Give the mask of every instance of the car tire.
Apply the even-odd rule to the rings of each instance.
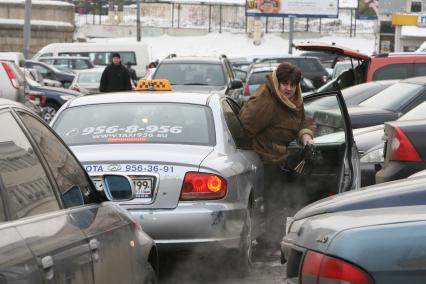
[[[241,235],[240,243],[237,258],[235,262],[237,265],[236,270],[237,268],[237,273],[241,276],[245,276],[249,274],[251,270],[252,266],[253,247],[252,230],[252,220],[250,210],[247,210],[246,217]]]
[[[143,280],[142,284],[157,284],[158,282],[157,276],[151,264],[147,262],[145,271],[146,273]]]
[[[43,108],[43,119],[48,123],[49,123],[56,113],[57,111],[60,107],[59,105],[53,102],[47,102],[45,106]]]

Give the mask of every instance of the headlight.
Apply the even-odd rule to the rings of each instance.
[[[360,162],[363,163],[380,163],[384,162],[383,152],[384,148],[381,148],[374,150],[367,153],[360,158]]]
[[[64,95],[59,97],[62,98],[60,99],[67,101],[71,99],[75,98],[75,96],[69,95]]]

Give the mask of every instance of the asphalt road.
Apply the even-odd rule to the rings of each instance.
[[[182,284],[246,284],[270,284],[285,283],[285,272],[286,266],[280,263],[280,253],[279,249],[263,249],[255,247],[253,253],[253,268],[250,274],[242,278],[238,276],[226,261],[226,256],[220,255],[213,251],[202,253],[179,255],[170,253],[161,255],[160,270],[161,268],[160,279],[160,284],[173,284],[177,283]]]

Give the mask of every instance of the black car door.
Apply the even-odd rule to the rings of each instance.
[[[87,269],[93,270],[94,283],[135,283],[142,277],[140,268],[136,268],[135,239],[132,227],[134,224],[120,217],[114,204],[101,202],[106,200],[94,187],[90,179],[75,157],[53,132],[40,121],[35,119],[27,113],[19,112],[19,115],[31,133],[36,143],[45,157],[59,188],[60,195],[73,223],[81,229],[85,236],[86,242],[89,247],[93,266],[85,263]],[[89,283],[81,280],[80,283]],[[72,266],[72,261],[67,266]]]
[[[326,112],[316,112],[306,113],[306,117],[311,124],[314,134],[314,143],[320,154],[316,155],[315,159],[310,163],[303,162],[299,159],[292,169],[294,174],[296,183],[300,183],[300,188],[309,192],[309,203],[325,197],[352,189],[360,187],[360,170],[358,153],[356,145],[354,141],[348,112],[342,96],[340,92],[331,92],[329,93],[317,94],[304,97],[305,104],[314,99],[321,97],[328,97],[334,102],[330,109],[333,109],[333,117]],[[302,146],[291,143],[290,148],[292,155],[297,160]],[[334,127],[337,125],[341,126],[338,128]]]
[[[10,111],[0,113],[0,138],[1,192],[6,213],[6,219],[13,224],[16,231],[10,230],[1,234],[1,238],[16,236],[15,247],[21,237],[35,258],[39,274],[36,273],[34,264],[29,263],[28,267],[18,269],[13,273],[33,273],[34,279],[22,282],[35,283],[93,283],[93,273],[91,267],[91,257],[86,239],[80,228],[74,224],[67,211],[61,209],[61,204],[56,187],[46,167],[44,160],[31,140],[23,125],[18,122]],[[14,252],[21,252],[22,256],[18,255],[10,264],[24,260],[28,257],[25,245],[21,242],[22,246]],[[6,274],[6,280],[12,276]],[[14,281],[7,281],[8,284]]]

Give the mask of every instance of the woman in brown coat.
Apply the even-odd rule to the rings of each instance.
[[[271,245],[278,245],[285,226],[285,217],[304,206],[307,199],[302,188],[292,188],[290,179],[280,168],[285,162],[289,154],[287,147],[289,143],[295,140],[302,145],[313,144],[313,133],[310,125],[305,118],[304,106],[300,88],[301,72],[299,68],[289,63],[281,63],[273,73],[266,76],[266,83],[257,89],[254,94],[242,108],[239,115],[241,121],[245,129],[253,138],[253,147],[264,163],[264,194],[265,212],[267,220],[265,239]]]

